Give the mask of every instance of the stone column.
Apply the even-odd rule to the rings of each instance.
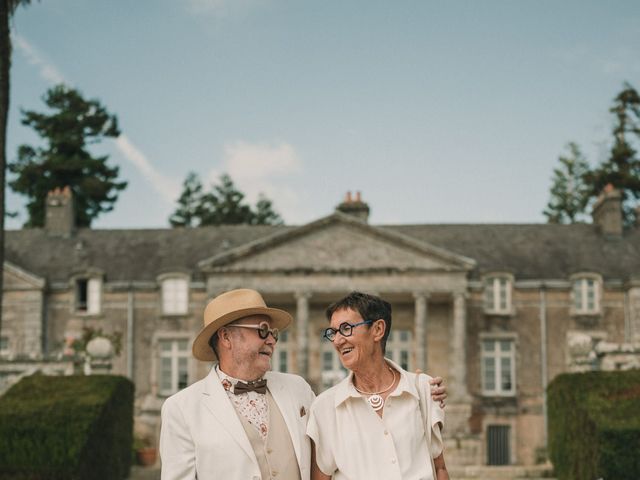
[[[296,292],[295,296],[297,304],[296,318],[297,336],[297,360],[298,374],[305,378],[308,378],[308,335],[309,313],[309,299],[311,295],[309,292]]]
[[[427,372],[426,349],[426,338],[425,336],[428,311],[427,310],[428,293],[420,292],[414,292],[415,315],[414,322],[415,346],[415,368]]]
[[[451,340],[451,358],[449,359],[450,369],[450,374],[451,398],[453,402],[463,402],[468,400],[466,381],[466,292],[454,292],[453,307],[453,326]]]

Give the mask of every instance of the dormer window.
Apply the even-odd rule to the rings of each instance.
[[[493,314],[512,314],[512,286],[513,280],[510,275],[491,275],[484,278],[484,309],[486,313]]]
[[[98,277],[79,277],[74,280],[75,288],[75,312],[93,315],[101,314],[102,279]]]
[[[188,310],[189,284],[187,276],[180,277],[172,277],[161,279],[162,313],[165,315],[182,315],[187,314]]]
[[[601,281],[599,276],[591,274],[573,276],[572,281],[572,313],[575,315],[593,315],[600,313],[600,289]]]

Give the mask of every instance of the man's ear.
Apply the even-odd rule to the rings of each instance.
[[[218,341],[219,345],[223,345],[227,348],[231,347],[230,346],[230,334],[229,330],[223,327],[222,327],[217,332],[219,340]]]

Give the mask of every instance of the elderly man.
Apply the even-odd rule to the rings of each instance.
[[[310,443],[305,434],[308,414],[314,395],[308,384],[299,376],[269,371],[271,359],[280,331],[289,325],[293,319],[287,312],[267,307],[261,295],[254,290],[240,289],[224,293],[210,302],[204,311],[204,327],[195,339],[192,350],[195,358],[204,361],[219,360],[206,377],[167,399],[163,405],[160,444],[163,480],[188,479],[210,480],[221,478],[307,480],[310,476]],[[434,390],[435,398],[446,398],[446,390],[442,387]]]

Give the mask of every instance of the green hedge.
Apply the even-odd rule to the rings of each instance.
[[[640,480],[640,369],[621,372],[592,372],[576,374],[564,374],[555,378],[548,387],[549,439],[549,452],[558,480],[594,480],[600,478],[607,480]]]
[[[49,480],[64,479],[119,480],[127,478],[130,466],[133,422],[133,383],[124,377],[100,375],[92,376],[54,376],[35,375],[25,378],[11,388],[0,400],[0,479],[12,479]]]

